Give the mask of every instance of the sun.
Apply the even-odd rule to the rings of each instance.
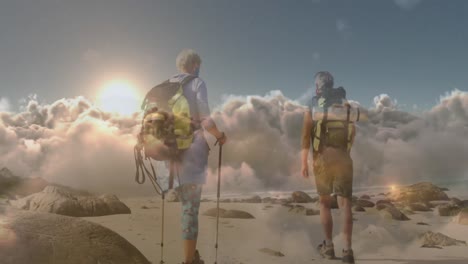
[[[140,110],[140,103],[141,98],[136,88],[131,84],[127,81],[118,80],[114,80],[105,84],[101,90],[98,96],[97,101],[98,106],[103,110],[109,112],[116,113],[124,115],[130,115]]]

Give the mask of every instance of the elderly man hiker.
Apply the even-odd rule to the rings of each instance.
[[[332,240],[333,222],[331,211],[332,193],[338,196],[338,203],[342,212],[344,223],[343,230],[345,246],[343,250],[342,263],[354,263],[354,256],[351,243],[353,226],[352,217],[352,209],[353,163],[349,153],[354,140],[355,128],[350,119],[350,106],[346,100],[346,92],[342,87],[333,88],[334,83],[333,76],[328,72],[318,72],[315,76],[316,96],[313,97],[309,106],[309,111],[305,112],[302,135],[302,177],[309,178],[308,156],[311,146],[313,151],[313,169],[317,190],[320,200],[320,216],[324,231],[325,239],[318,247],[320,254],[325,258],[331,259],[335,258],[334,244]],[[348,109],[344,119],[336,118],[335,113],[332,109],[335,105],[337,109]]]
[[[180,73],[175,75],[167,81],[155,87],[147,94],[143,106],[145,113],[142,132],[139,140],[144,146],[146,156],[161,161],[166,161],[170,163],[170,177],[178,176],[179,184],[177,191],[182,204],[182,215],[181,219],[183,244],[185,260],[182,264],[199,264],[203,263],[196,249],[198,236],[198,219],[202,188],[206,181],[209,148],[203,132],[206,131],[216,138],[217,142],[221,145],[225,144],[227,140],[225,134],[219,131],[214,121],[211,119],[207,96],[207,88],[205,83],[199,76],[201,64],[201,58],[195,51],[188,49],[183,51],[177,56],[176,64]]]

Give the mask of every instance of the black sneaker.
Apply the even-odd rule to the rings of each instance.
[[[344,263],[349,263],[353,264],[355,263],[354,258],[354,254],[352,249],[348,249],[350,250],[343,250],[343,254],[342,261]]]
[[[318,246],[317,249],[322,257],[328,259],[334,259],[335,257],[334,245],[333,244],[329,245],[326,244],[326,241],[322,241],[324,242]]]

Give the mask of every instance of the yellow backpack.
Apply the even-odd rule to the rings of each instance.
[[[314,124],[312,134],[312,141],[313,151],[318,153],[322,152],[325,147],[331,147],[343,149],[349,153],[351,150],[354,132],[354,123],[351,119],[351,106],[347,103],[345,90],[341,87],[332,89],[322,96],[317,96],[313,98],[312,107],[313,120]],[[359,112],[358,112],[357,121],[359,118]]]
[[[156,86],[149,91],[144,100],[142,106],[142,110],[144,110],[144,115],[142,123],[142,128],[138,138],[139,146],[145,149],[146,155],[156,160],[174,160],[184,150],[188,149],[193,141],[195,125],[191,116],[189,104],[183,93],[183,86],[197,77],[190,75],[181,82],[171,82],[168,80]]]

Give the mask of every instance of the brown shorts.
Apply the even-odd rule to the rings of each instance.
[[[353,162],[349,154],[345,151],[334,148],[325,148],[323,152],[319,154],[314,152],[313,163],[313,170],[315,177],[317,191],[319,195],[329,195],[333,193],[342,197],[351,198],[353,185]]]

